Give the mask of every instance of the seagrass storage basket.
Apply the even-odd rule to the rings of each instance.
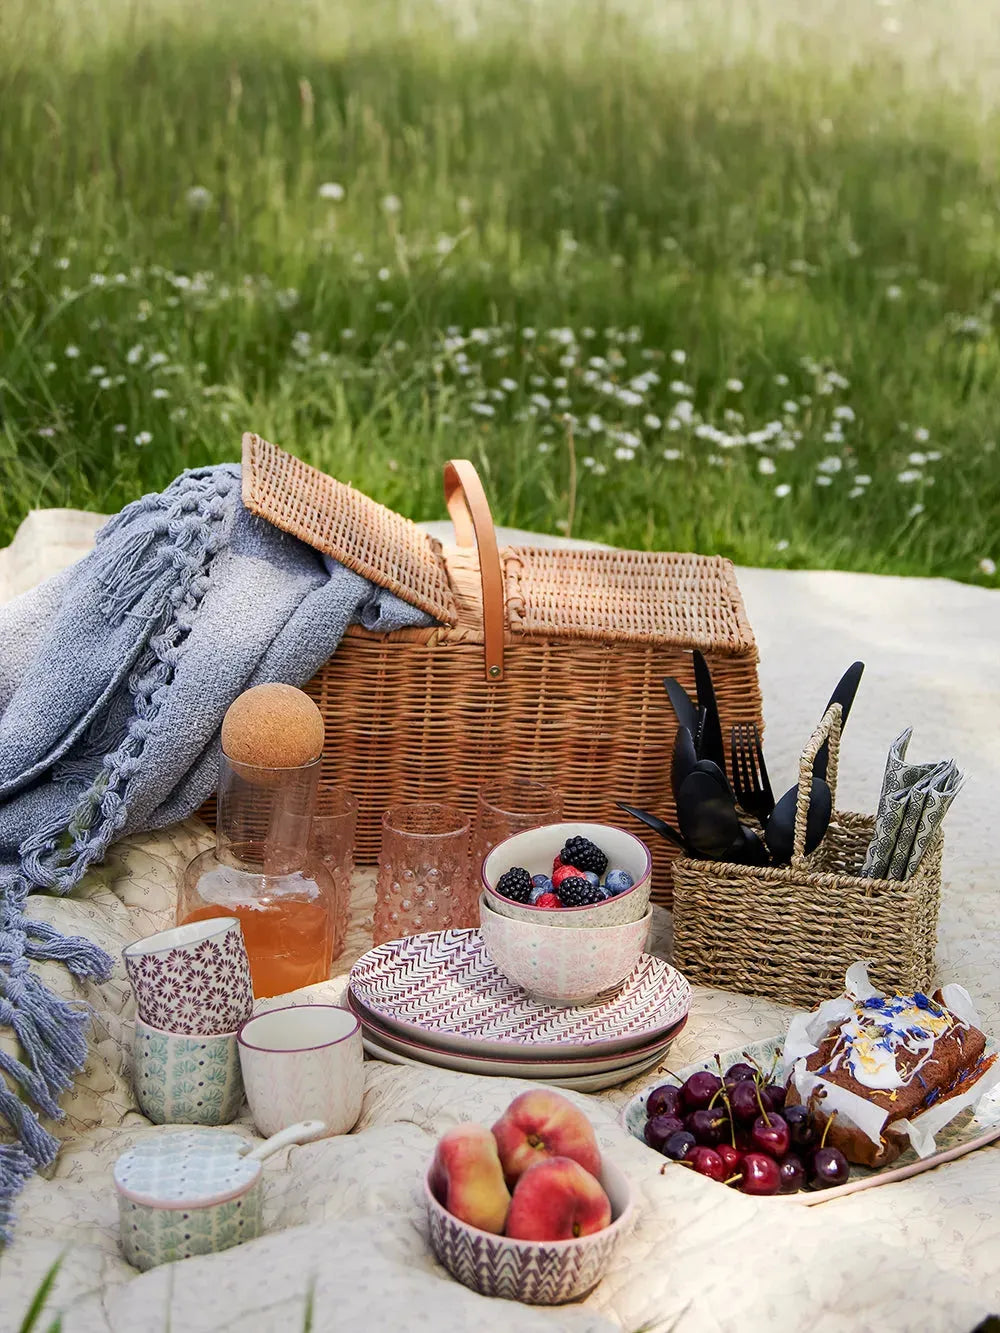
[[[479,785],[505,775],[545,781],[564,794],[564,818],[621,824],[618,799],[674,818],[668,774],[676,724],[661,682],[669,674],[694,691],[691,650],[700,647],[710,665],[723,723],[762,722],[756,648],[730,561],[721,558],[594,549],[498,548],[490,511],[476,470],[461,459],[445,465],[445,500],[455,526],[456,548],[447,550],[409,521],[251,434],[243,447],[243,500],[248,509],[431,614],[434,626],[379,634],[352,625],[331,659],[307,687],[326,719],[323,780],[348,785],[359,801],[356,856],[361,865],[377,861],[382,813],[395,802],[448,799],[473,812]],[[654,846],[654,898],[670,902],[669,847]]]
[[[859,875],[876,823],[872,816],[835,810],[841,710],[834,704],[811,737],[801,756],[793,857],[788,867],[755,867],[678,857],[673,866],[674,963],[691,982],[758,995],[807,1008],[842,992],[846,970],[854,961],[869,960],[872,984],[883,989],[905,992],[929,988],[933,974],[941,886],[942,840],[940,832],[932,840],[911,879],[904,881],[864,878]],[[823,841],[808,857],[804,853],[806,821],[815,756],[829,736],[828,780],[835,809]]]

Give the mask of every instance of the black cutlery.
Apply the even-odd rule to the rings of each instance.
[[[648,812],[621,802],[617,802],[617,807],[628,813],[665,839],[680,848],[687,855],[692,856],[696,854],[678,831],[664,821]]]
[[[753,723],[739,723],[731,728],[731,778],[739,807],[748,814],[755,816],[763,828],[774,809],[775,803],[763,755],[758,728]]]
[[[842,710],[841,721],[841,734],[846,724],[865,666],[863,662],[857,661],[848,668],[835,688],[827,704],[824,714],[835,703],[840,704]],[[829,741],[825,740],[817,753],[814,771],[821,778],[826,778],[829,758]]]
[[[705,720],[702,729],[701,743],[698,748],[699,757],[711,760],[725,773],[726,764],[719,713],[710,671],[703,655],[699,650],[694,650],[693,657],[698,707],[705,709]]]
[[[680,725],[676,731],[671,770],[671,782],[675,805],[680,786],[689,773],[694,770],[698,762],[698,758],[694,741],[691,733],[686,726]]]
[[[699,716],[697,708],[685,690],[675,678],[663,678],[663,684],[674,711],[679,725],[687,728],[693,737],[697,735],[699,723]]]

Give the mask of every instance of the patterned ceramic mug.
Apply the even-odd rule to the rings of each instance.
[[[143,1021],[169,1032],[187,1034],[233,1033],[252,1011],[253,997],[248,959],[239,920],[234,917],[213,917],[166,930],[128,945],[123,951],[127,973],[136,997],[138,1014]]]
[[[350,1010],[330,1005],[301,1005],[269,1010],[246,1021],[237,1034],[247,1098],[255,1125],[262,1134],[271,1136],[295,1121],[318,1119],[327,1123],[327,1136],[350,1132],[360,1116],[364,1090],[363,1051],[360,1024]]]
[[[243,1100],[244,1092],[235,1031],[223,1034],[190,1035],[171,1032],[153,1027],[137,1016],[133,1048],[133,1084],[140,1110],[156,1124],[183,1123],[221,1126],[235,1119]]]

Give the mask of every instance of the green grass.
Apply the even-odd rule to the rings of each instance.
[[[252,429],[415,517],[441,516],[440,463],[468,455],[484,470],[497,520],[634,546],[719,551],[749,563],[937,574],[997,584],[1000,518],[1000,113],[995,78],[1000,36],[986,0],[812,3],[795,0],[604,0],[314,0],[285,6],[253,0],[3,0],[0,24],[0,540],[36,505],[114,508],[192,465],[238,456],[240,432]],[[342,201],[321,197],[327,183],[343,186]]]

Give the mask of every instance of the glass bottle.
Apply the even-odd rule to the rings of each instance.
[[[310,832],[321,760],[294,768],[265,768],[234,762],[222,755],[218,790],[216,847],[195,858],[186,868],[178,900],[178,924],[220,915],[235,916],[241,920],[256,998],[271,997],[324,980],[329,976],[333,946],[334,880],[321,857],[310,851]]]

